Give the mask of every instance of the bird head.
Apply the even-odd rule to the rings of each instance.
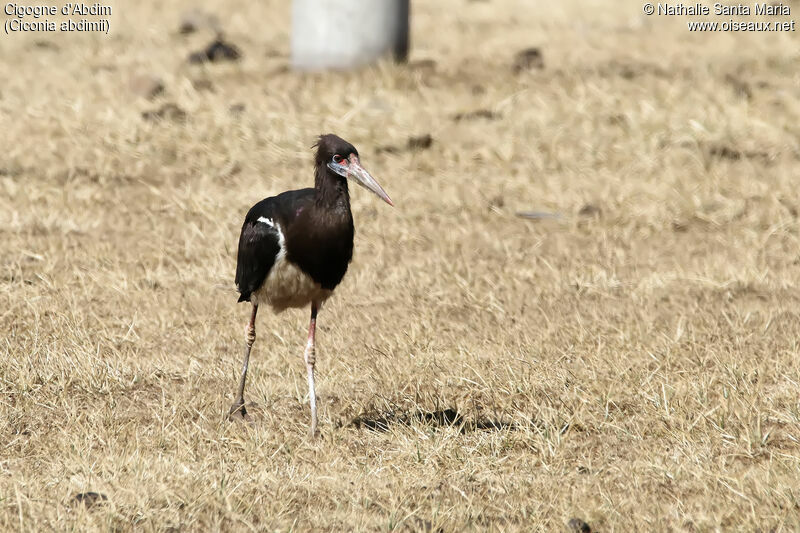
[[[344,178],[353,180],[375,194],[390,205],[394,206],[392,200],[380,185],[360,163],[358,152],[352,144],[333,134],[326,134],[320,136],[315,146],[317,147],[316,160],[317,168],[326,168],[333,173]]]

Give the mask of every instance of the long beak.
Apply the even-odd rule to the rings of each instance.
[[[351,154],[349,160],[344,160],[340,163],[329,162],[327,165],[331,170],[344,177],[353,179],[361,185],[375,194],[391,206],[395,206],[388,195],[376,180],[371,176],[367,170],[362,167],[357,156]]]

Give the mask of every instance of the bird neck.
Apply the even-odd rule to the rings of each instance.
[[[340,209],[349,212],[350,208],[349,201],[349,193],[347,180],[332,172],[326,167],[316,169],[315,176],[316,202],[321,207],[329,209]]]

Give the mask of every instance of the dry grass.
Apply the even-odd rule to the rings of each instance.
[[[529,7],[527,0],[415,2],[412,60],[433,59],[435,67],[384,65],[354,73],[300,75],[287,71],[289,2],[217,2],[208,2],[245,56],[235,64],[186,65],[185,56],[210,40],[210,34],[177,35],[179,13],[193,2],[129,2],[115,7],[112,35],[18,35],[0,38],[0,145],[0,522],[0,530],[330,530],[558,530],[578,516],[600,531],[800,529],[799,287],[797,170],[800,165],[800,59],[796,34],[688,34],[683,18],[640,18],[641,2],[572,2]],[[361,189],[353,191],[357,253],[346,280],[320,316],[318,381],[323,435],[318,442],[306,441],[308,413],[302,363],[307,311],[260,316],[248,397],[260,406],[252,429],[225,422],[240,362],[246,306],[237,306],[232,283],[240,222],[249,205],[267,195],[310,184],[309,144],[324,130],[350,139],[398,205],[392,210]],[[163,77],[167,91],[151,103],[131,93],[128,80],[141,73]],[[543,47],[545,70],[512,73],[513,54],[531,44]],[[188,112],[186,121],[147,122],[140,114],[172,101]],[[378,152],[426,132],[436,140],[428,151]],[[101,506],[74,505],[74,495],[89,490],[108,496]],[[515,211],[558,211],[560,219],[522,220]],[[453,115],[483,109],[497,116],[453,121]]]

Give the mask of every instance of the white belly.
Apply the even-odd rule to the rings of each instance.
[[[282,249],[263,284],[251,295],[251,301],[259,305],[268,303],[277,313],[287,308],[305,307],[313,301],[322,302],[331,296],[332,291],[324,289],[309,276],[292,263],[286,260]]]

